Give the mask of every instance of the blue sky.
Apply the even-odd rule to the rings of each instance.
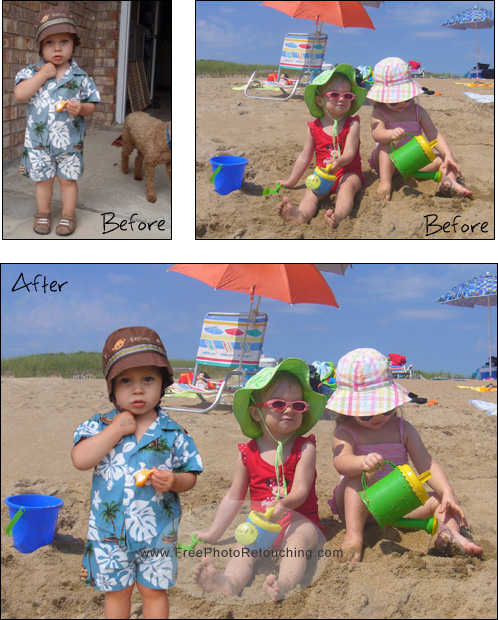
[[[488,353],[488,332],[487,309],[482,307],[470,309],[437,304],[436,299],[458,284],[488,272],[496,274],[496,264],[425,265],[401,264],[366,265],[354,264],[344,276],[326,273],[325,277],[335,294],[341,308],[304,304],[289,305],[273,299],[262,299],[260,309],[270,315],[263,352],[270,357],[298,356],[307,361],[337,361],[342,355],[358,347],[373,347],[385,353],[401,353],[416,369],[443,370],[469,374],[486,361]],[[189,277],[167,270],[170,265],[143,265],[93,264],[89,265],[31,264],[3,264],[1,274],[2,311],[2,358],[46,352],[101,351],[106,338],[113,330],[129,325],[146,325],[158,331],[171,358],[193,359],[196,353],[203,319],[207,311],[241,312],[249,309],[249,295],[227,291],[214,291],[210,286]],[[31,282],[38,273],[44,275],[48,281],[69,282],[58,292],[11,291],[22,272],[26,282]],[[493,350],[496,355],[496,305],[492,310]]]
[[[390,56],[419,61],[426,70],[437,73],[448,72],[461,76],[475,65],[475,34],[473,30],[458,30],[440,27],[442,23],[461,11],[475,6],[475,2],[388,1],[378,9],[366,8],[377,30],[352,28],[342,29],[334,25],[324,24],[323,32],[329,35],[325,60],[331,64],[347,63],[354,66],[365,65],[374,66],[378,61]],[[230,61],[248,64],[278,64],[285,34],[289,32],[314,32],[314,21],[294,19],[279,11],[261,5],[262,1],[228,1],[216,2],[204,0],[196,3],[196,58]],[[478,30],[479,62],[488,63],[494,68],[494,28]],[[494,2],[477,3],[478,8],[494,11]]]

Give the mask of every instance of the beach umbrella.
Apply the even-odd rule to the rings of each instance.
[[[476,75],[478,75],[478,49],[477,30],[491,28],[494,26],[494,12],[474,6],[472,9],[467,9],[458,14],[441,24],[442,27],[464,30],[470,28],[475,30],[476,48]]]
[[[290,304],[305,303],[329,305],[339,307],[332,291],[317,267],[312,264],[175,264],[170,270],[190,276],[209,284],[216,289],[222,289],[249,293],[251,300],[251,310],[254,295],[276,299]],[[345,271],[341,266],[337,265],[338,272]]]
[[[380,5],[380,2],[371,3],[367,2],[348,1],[267,1],[262,3],[262,6],[267,6],[283,12],[295,18],[310,19],[315,21],[316,35],[320,34],[323,23],[327,23],[339,26],[343,28],[350,27],[355,27],[375,29],[369,15],[361,4],[367,4],[371,6]]]
[[[476,305],[484,306],[488,307],[489,358],[490,377],[491,375],[491,325],[490,306],[497,306],[497,276],[486,273],[485,275],[476,277],[466,282],[455,287],[445,294],[437,299],[438,303],[472,308]]]
[[[216,289],[221,289],[248,293],[250,297],[249,319],[259,311],[259,304],[262,296],[279,300],[291,304],[305,303],[329,305],[339,308],[334,294],[316,266],[312,264],[176,264],[168,270],[184,274],[202,281],[212,286]],[[340,265],[328,264],[329,268],[336,267],[338,273],[345,272]],[[253,310],[254,295],[258,295],[258,302]],[[245,332],[242,347],[244,348],[247,332]]]
[[[352,264],[313,264],[321,271],[330,272],[335,274],[344,275],[348,267],[352,267]]]

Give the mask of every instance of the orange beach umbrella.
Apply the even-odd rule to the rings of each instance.
[[[176,264],[169,269],[190,276],[209,284],[215,288],[249,293],[252,302],[255,295],[281,300],[290,304],[305,303],[329,305],[339,307],[334,294],[318,269],[312,264]]]
[[[262,3],[262,6],[267,6],[283,12],[293,17],[314,20],[317,28],[319,22],[324,22],[339,26],[343,28],[350,27],[355,27],[375,29],[373,24],[367,12],[363,7],[361,2],[355,1],[267,1]]]

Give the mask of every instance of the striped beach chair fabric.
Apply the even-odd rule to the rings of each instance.
[[[412,364],[406,367],[403,365],[395,365],[391,363],[391,371],[394,379],[408,378],[412,379]]]
[[[256,70],[249,79],[244,91],[245,95],[250,98],[274,99],[276,101],[284,101],[291,98],[297,91],[299,87],[304,86],[312,82],[313,78],[320,73],[324,59],[327,40],[327,35],[319,33],[313,34],[288,33],[284,40],[276,81],[261,80],[261,74],[268,74],[268,70]],[[249,87],[266,87],[273,91],[277,86],[286,97],[265,96],[249,94]],[[303,72],[293,83],[288,85],[280,83],[281,74],[287,70],[298,70]]]
[[[251,322],[247,314],[230,317],[225,314],[219,314],[209,313],[205,318],[203,326],[196,360],[197,364],[210,365],[228,368],[239,366],[242,357],[242,369],[251,372],[257,371],[262,350],[267,321],[267,314],[260,314]]]
[[[257,313],[251,318],[248,313],[208,313],[205,317],[203,325],[194,369],[180,368],[174,368],[175,374],[179,371],[193,371],[192,384],[175,383],[167,393],[171,395],[180,395],[184,393],[193,393],[204,403],[208,397],[214,397],[214,402],[208,404],[205,409],[194,408],[175,408],[166,406],[167,410],[180,411],[201,412],[205,413],[212,409],[221,401],[225,393],[233,392],[244,384],[246,374],[253,374],[258,371],[261,356],[268,317],[265,313]],[[200,366],[207,366],[225,367],[228,372],[214,390],[207,390],[196,386],[197,377],[200,371]],[[237,385],[229,385],[230,380],[234,377],[238,377]]]
[[[279,69],[290,69],[305,70],[310,69],[319,72],[323,63],[327,39],[326,33],[321,35],[315,40],[315,35],[305,34],[294,34],[290,33],[285,36],[280,62]]]

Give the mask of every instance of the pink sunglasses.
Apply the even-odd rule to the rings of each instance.
[[[323,94],[320,96],[329,98],[335,101],[339,100],[341,97],[345,100],[348,101],[352,101],[354,100],[356,96],[355,94],[350,92],[342,93],[335,91],[331,91]]]

